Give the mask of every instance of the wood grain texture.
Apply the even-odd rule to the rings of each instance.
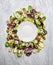
[[[0,65],[53,65],[53,29],[52,31],[53,27],[53,0],[0,0]],[[46,22],[45,20],[45,24],[47,27],[47,32],[48,30],[47,38],[45,42],[45,48],[39,53],[33,54],[29,57],[28,57],[24,55],[20,58],[17,58],[16,54],[10,53],[7,51],[7,48],[5,48],[6,36],[6,31],[5,33],[6,27],[6,21],[9,17],[14,11],[19,9],[23,7],[28,7],[26,6],[31,5],[35,7],[36,9],[37,7],[37,10],[42,12],[43,13],[44,13],[47,18]]]

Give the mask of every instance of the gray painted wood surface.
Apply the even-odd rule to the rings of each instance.
[[[53,27],[53,0],[0,0],[0,65],[53,65],[53,29],[52,31]],[[37,8],[37,10],[42,11],[40,12],[44,13],[47,18],[46,22],[45,23],[46,27],[47,26],[48,35],[47,33],[47,38],[45,42],[45,48],[39,53],[33,54],[29,57],[28,57],[24,55],[20,58],[16,58],[18,57],[12,53],[10,53],[6,50],[8,49],[4,47],[6,46],[4,45],[6,41],[6,31],[5,33],[6,27],[6,22],[5,22],[14,11],[20,9],[18,8],[27,7],[29,5],[31,5]]]

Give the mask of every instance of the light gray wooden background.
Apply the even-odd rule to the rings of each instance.
[[[0,65],[53,65],[53,0],[0,0]],[[44,13],[47,18],[46,22],[45,20],[46,23],[45,24],[47,27],[48,35],[47,33],[47,38],[45,42],[45,48],[39,53],[33,54],[29,57],[28,57],[24,55],[20,58],[16,58],[18,57],[12,53],[10,53],[6,50],[8,49],[4,47],[6,46],[4,45],[6,41],[6,31],[5,33],[6,27],[6,21],[9,17],[14,11],[20,9],[18,8],[27,7],[29,5],[31,5],[37,8],[37,10],[42,11],[40,12]]]

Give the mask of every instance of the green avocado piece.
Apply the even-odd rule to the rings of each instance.
[[[12,17],[13,18],[11,14],[10,19],[10,21],[12,21]]]
[[[43,48],[46,46],[41,42],[40,41],[39,45],[42,49]]]
[[[30,46],[33,48],[34,45],[31,41]]]
[[[25,14],[26,12],[26,8],[24,8],[22,9]]]
[[[24,16],[21,16],[19,17],[18,18],[19,21],[24,21],[25,16],[24,18]]]
[[[10,22],[13,22],[14,19],[17,19],[15,17],[11,15],[10,18]]]
[[[13,30],[17,30],[18,26],[18,24],[16,24],[16,25],[13,29]]]
[[[21,45],[17,45],[17,46],[18,49],[22,49],[24,47]]]
[[[32,6],[30,4],[28,7],[29,12],[31,9],[32,11]]]
[[[23,47],[21,44],[19,48],[22,49]]]
[[[36,44],[39,42],[37,40],[33,40],[33,43]]]
[[[20,13],[16,11],[13,15],[15,15],[13,16],[17,18],[17,19],[22,15],[18,14]]]
[[[40,16],[42,14],[39,12],[35,14],[38,16]]]
[[[21,45],[24,46],[27,44],[23,42]]]
[[[11,30],[6,30],[7,33],[11,32],[9,31]]]
[[[38,29],[42,29],[42,26],[38,26]]]
[[[5,44],[6,47],[9,47],[9,43],[7,41]]]
[[[43,18],[42,16],[42,21],[45,21],[46,19],[45,15]]]
[[[29,17],[25,18],[25,21],[28,21],[34,23],[34,19],[33,19]]]
[[[10,46],[14,44],[14,40],[13,39],[8,41],[9,45]]]
[[[22,53],[17,53],[17,56],[20,57],[22,56]]]
[[[38,54],[41,50],[39,47],[37,50]]]
[[[16,35],[17,34],[12,34],[12,37],[15,37]]]
[[[36,15],[42,18],[44,16],[41,12],[37,12],[39,13],[36,13]]]
[[[41,24],[39,20],[37,18],[36,20],[36,24],[39,25]]]
[[[16,46],[13,50],[13,53],[16,53],[18,51]]]

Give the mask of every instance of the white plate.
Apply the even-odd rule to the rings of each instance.
[[[32,23],[27,21],[22,22],[18,27],[18,31],[17,34],[20,40],[27,42],[31,41],[35,38],[37,34],[37,30],[36,26]]]
[[[0,65],[53,65],[53,0],[0,0]],[[46,17],[45,23],[44,21],[43,24],[44,22],[48,33],[46,36],[46,40],[44,41],[45,47],[46,48],[42,49],[40,53],[33,54],[29,57],[27,57],[23,54],[24,55],[20,58],[17,57],[15,53],[15,56],[13,53],[9,53],[7,50],[7,48],[5,48],[5,44],[7,35],[6,31],[7,25],[6,24],[6,20],[8,20],[10,15],[12,15],[12,13],[20,9],[21,7],[21,9],[26,7],[27,9],[28,5],[32,5],[35,9],[36,7],[36,10],[41,12],[44,13],[44,14]]]

